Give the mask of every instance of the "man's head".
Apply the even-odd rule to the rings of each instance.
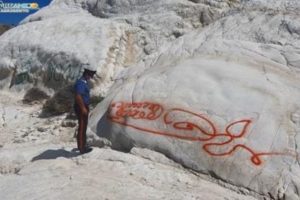
[[[91,70],[87,69],[84,69],[83,76],[84,78],[88,80],[92,78],[93,78],[94,74],[95,76],[96,71]]]

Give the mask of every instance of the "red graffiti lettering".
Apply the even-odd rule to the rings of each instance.
[[[252,122],[250,119],[244,119],[233,122],[226,126],[224,132],[218,130],[212,121],[204,115],[195,113],[184,109],[176,108],[166,110],[160,105],[156,103],[146,102],[135,102],[131,103],[125,102],[117,102],[111,104],[108,113],[108,118],[113,122],[139,130],[144,132],[171,137],[184,140],[204,142],[202,148],[209,156],[227,156],[231,155],[239,149],[242,149],[246,151],[251,155],[250,159],[253,164],[258,165],[262,164],[261,156],[282,155],[287,155],[291,156],[291,154],[276,152],[257,152],[244,144],[238,143],[237,139],[245,136]],[[158,130],[150,127],[148,128],[142,127],[138,125],[137,120],[145,120],[142,122],[149,121],[157,121],[165,125],[167,130]]]
[[[117,102],[119,103],[115,103],[111,104],[110,109],[110,116],[115,120],[124,120],[125,118],[142,119],[150,120],[154,120],[160,117],[163,112],[163,107],[158,104],[146,102],[138,103],[133,103]],[[114,108],[117,110],[114,114],[113,112]]]

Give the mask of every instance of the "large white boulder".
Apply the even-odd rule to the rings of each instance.
[[[291,72],[278,70],[274,67],[269,66],[267,70],[261,65],[250,64],[242,61],[236,62],[198,56],[167,67],[152,68],[137,79],[124,82],[101,104],[92,113],[90,123],[92,130],[100,136],[109,138],[116,149],[130,150],[134,146],[145,147],[159,151],[187,167],[213,176],[240,187],[243,187],[261,194],[270,194],[274,197],[288,197],[288,199],[295,199],[299,198],[297,191],[300,185],[298,174],[300,170],[297,160],[299,151],[297,147],[299,143],[299,101],[300,95],[298,87],[300,79]]]
[[[299,56],[299,33],[300,27],[299,18],[290,7],[284,6],[283,2],[275,4],[273,8],[259,10],[254,5],[266,5],[262,2],[246,1],[241,6],[250,10],[238,10],[201,30],[196,31],[179,38],[167,47],[162,49],[158,55],[149,59],[147,65],[129,68],[121,73],[106,99],[91,113],[90,125],[91,131],[102,137],[106,137],[110,139],[114,148],[129,151],[133,146],[146,147],[161,152],[185,166],[210,175],[240,187],[274,199],[299,199],[298,191],[300,185],[298,155],[300,119]],[[290,1],[296,7],[300,5],[294,1]]]

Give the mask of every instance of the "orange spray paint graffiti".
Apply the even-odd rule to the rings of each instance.
[[[252,122],[252,119],[244,119],[233,122],[226,126],[224,132],[219,131],[213,122],[209,118],[202,114],[195,113],[181,108],[176,108],[165,110],[162,105],[151,102],[115,102],[110,105],[108,112],[108,119],[115,123],[145,132],[184,140],[199,142],[203,143],[202,149],[210,156],[227,156],[231,155],[239,149],[241,149],[247,152],[251,155],[250,160],[255,165],[262,165],[262,156],[283,155],[287,155],[286,153],[276,152],[258,152],[247,146],[247,145],[236,142],[238,138],[243,138],[247,132]],[[145,121],[153,122],[158,122],[166,126],[165,130],[154,128],[150,125],[149,128],[143,127],[132,121],[137,121],[142,120],[145,125]],[[184,120],[179,121],[180,117]]]

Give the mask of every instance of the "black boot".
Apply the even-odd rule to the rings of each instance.
[[[80,150],[80,153],[83,154],[91,152],[93,149],[90,147],[86,147],[82,150]]]

